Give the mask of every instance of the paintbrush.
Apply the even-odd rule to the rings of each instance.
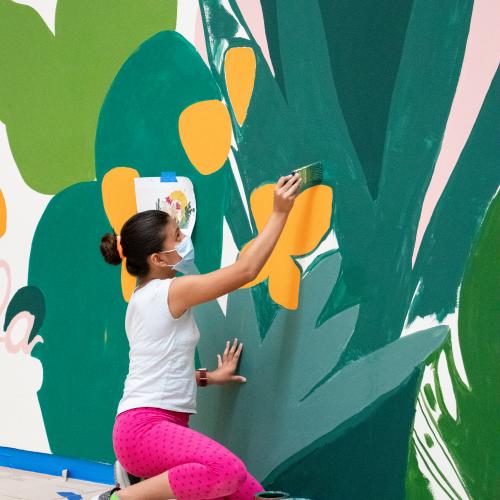
[[[323,168],[321,162],[316,162],[297,169],[293,170],[290,175],[298,174],[301,178],[300,192],[308,188],[321,183],[323,179]]]

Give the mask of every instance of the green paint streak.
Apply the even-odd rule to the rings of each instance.
[[[430,406],[434,411],[436,407],[436,400],[431,386],[428,382],[424,387],[424,392],[428,402]]]
[[[462,474],[471,497],[475,499],[489,499],[494,497],[498,491],[498,481],[496,471],[500,470],[500,448],[498,444],[498,409],[500,405],[500,382],[497,375],[500,356],[500,344],[498,340],[498,324],[500,324],[500,312],[498,307],[500,275],[500,268],[498,264],[498,248],[500,248],[500,198],[498,195],[491,204],[474,245],[464,277],[460,295],[459,322],[459,341],[466,372],[470,385],[470,390],[458,381],[456,372],[452,372],[457,403],[458,422],[445,415],[439,419],[439,429]]]
[[[438,464],[434,460],[432,456],[426,448],[424,444],[415,433],[415,444],[416,448],[420,453],[421,457],[424,458],[429,466],[429,472],[436,482],[440,485],[444,492],[448,495],[450,499],[459,498],[459,494],[457,492],[453,487],[444,474],[440,471]],[[417,442],[419,446],[417,448]]]
[[[434,446],[434,443],[430,435],[426,433],[425,432],[424,437],[425,441],[428,447],[430,448]]]
[[[436,441],[439,447],[449,459],[449,452],[448,452],[445,445],[442,445],[438,439],[437,423],[432,414],[429,407],[427,402],[424,399],[424,404],[418,399],[418,405],[428,425],[431,430],[432,435]],[[450,464],[459,478],[460,474],[456,468],[452,460],[450,459]]]
[[[432,500],[433,497],[430,491],[429,482],[423,475],[420,470],[418,465],[415,447],[413,439],[410,444],[409,460],[408,465],[405,488],[406,491],[405,500]]]
[[[102,100],[116,72],[128,55],[139,43],[158,31],[175,27],[176,2],[172,0],[124,0],[120,2],[103,2],[99,0],[81,2],[58,0],[56,14],[56,36],[52,33],[34,10],[24,5],[2,0],[0,5],[0,120],[6,123],[11,150],[25,182],[32,188],[42,193],[53,194],[77,182],[94,180],[95,176],[94,157],[94,141],[98,115]]]

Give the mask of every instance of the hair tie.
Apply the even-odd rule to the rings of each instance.
[[[116,237],[116,242],[118,253],[121,259],[123,260],[124,258],[123,249],[121,243],[121,237],[122,236],[118,235]]]

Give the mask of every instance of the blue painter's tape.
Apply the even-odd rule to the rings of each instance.
[[[0,447],[0,466],[13,468],[57,476],[61,476],[63,470],[68,469],[68,477],[78,479],[110,485],[114,485],[114,476],[113,465],[104,463],[72,458],[63,457],[55,455],[16,449],[14,448]]]
[[[177,181],[176,174],[175,172],[161,172],[161,182],[175,182]]]
[[[57,494],[64,498],[66,498],[69,500],[82,500],[82,496],[78,494],[71,492],[57,492]]]

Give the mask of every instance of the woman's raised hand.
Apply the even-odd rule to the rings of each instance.
[[[289,213],[292,208],[299,191],[301,181],[301,177],[297,173],[292,175],[284,176],[279,179],[276,185],[274,193],[274,211],[280,213]]]
[[[217,355],[218,361],[218,368],[211,373],[211,376],[216,384],[226,384],[230,382],[235,382],[242,383],[246,382],[246,378],[235,374],[240,358],[243,347],[242,343],[238,344],[238,340],[235,338],[232,347],[230,341],[227,341],[225,350],[222,356],[219,354]]]

